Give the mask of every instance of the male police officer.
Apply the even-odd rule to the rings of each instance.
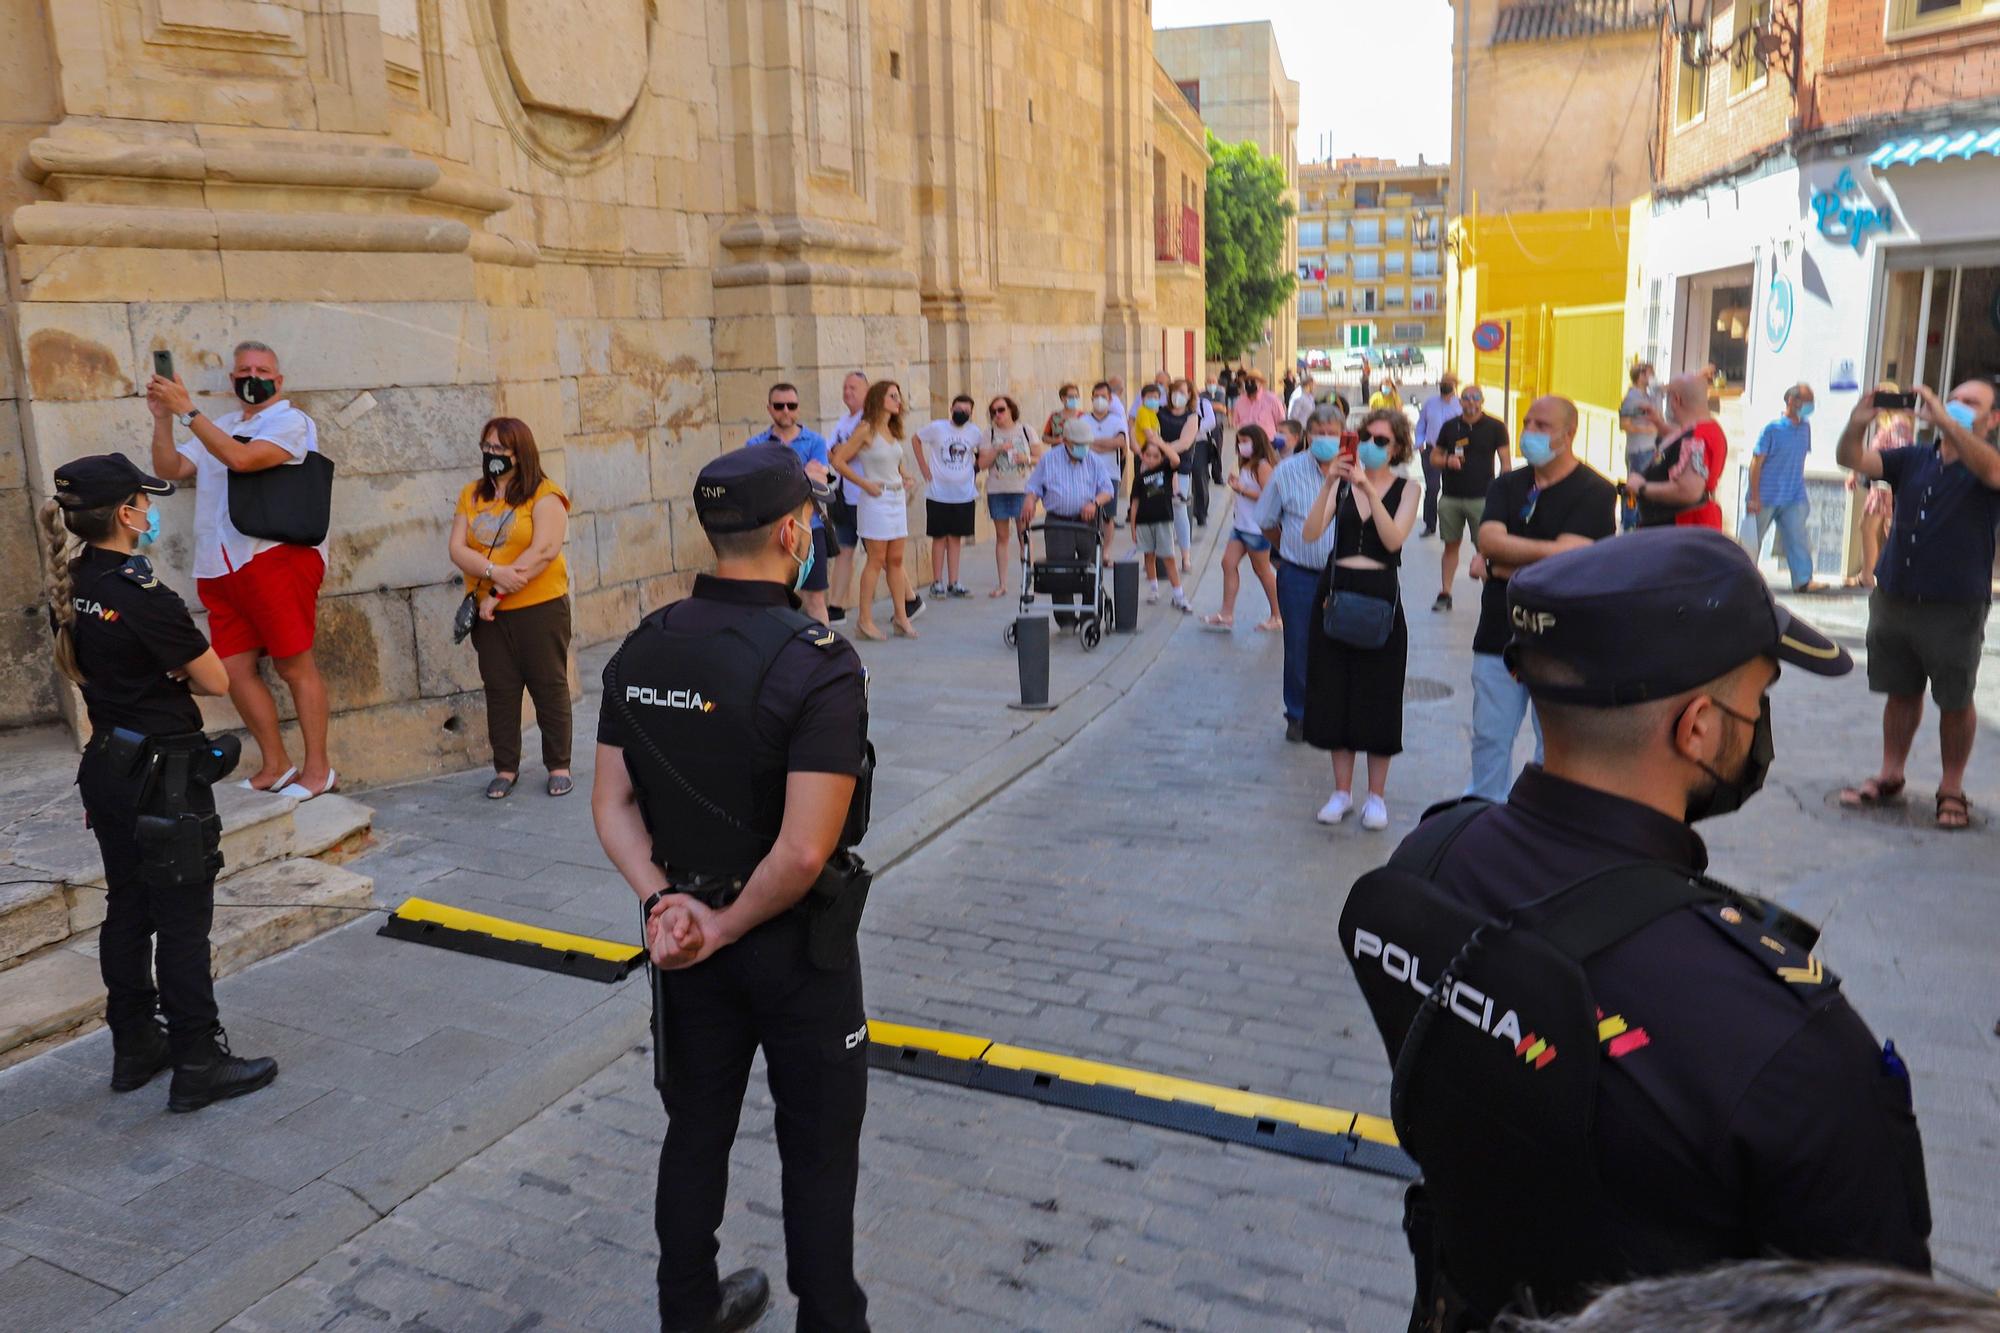
[[[1403,1143],[1425,1172],[1405,1211],[1420,1282],[1417,1328],[1479,1328],[1511,1304],[1555,1312],[1580,1305],[1594,1285],[1762,1255],[1864,1259],[1928,1272],[1929,1205],[1907,1074],[1892,1045],[1879,1048],[1812,949],[1817,932],[1785,911],[1705,879],[1706,849],[1689,824],[1735,809],[1761,787],[1773,754],[1769,690],[1783,662],[1826,676],[1850,670],[1848,654],[1774,603],[1748,554],[1715,531],[1683,527],[1646,531],[1551,557],[1519,571],[1508,586],[1514,637],[1505,656],[1532,694],[1545,734],[1546,764],[1526,768],[1503,805],[1469,801],[1433,812],[1383,869],[1358,882],[1341,917],[1341,939],[1396,1066],[1391,1105]]]
[[[697,576],[691,596],[648,616],[607,666],[593,803],[597,831],[610,858],[645,904],[648,949],[656,969],[656,1079],[669,1117],[655,1203],[663,1329],[736,1330],[757,1322],[769,1299],[763,1272],[747,1268],[719,1282],[716,1260],[730,1153],[753,1055],[762,1046],[777,1115],[789,1287],[798,1298],[800,1330],[865,1330],[865,1297],[853,1274],[853,1214],[866,1086],[867,1032],[854,936],[867,877],[847,850],[866,827],[868,754],[863,670],[850,644],[798,611],[797,589],[813,561],[814,494],[798,457],[783,444],[750,446],[708,463],[695,482],[695,511],[717,556],[716,574]]]

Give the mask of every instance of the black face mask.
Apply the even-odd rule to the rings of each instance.
[[[1736,811],[1763,787],[1775,755],[1770,698],[1766,695],[1761,699],[1759,715],[1755,719],[1747,718],[1717,701],[1711,701],[1733,720],[1753,726],[1752,740],[1738,777],[1731,781],[1705,764],[1697,764],[1713,780],[1709,788],[1689,794],[1685,818],[1688,824]]]
[[[951,419],[954,425],[961,426],[966,425],[970,418],[970,411],[963,409],[954,409],[951,413]]]
[[[256,376],[245,376],[233,379],[232,386],[235,395],[247,405],[255,406],[272,398],[276,391],[275,380]]]
[[[482,451],[482,471],[486,477],[496,479],[507,473],[513,466],[513,460],[505,454]]]

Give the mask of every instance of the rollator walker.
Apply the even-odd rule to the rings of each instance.
[[[1073,630],[1084,651],[1096,649],[1111,618],[1111,596],[1100,557],[1101,530],[1099,523],[1048,517],[1023,533],[1020,615],[1032,615],[1038,608],[1049,612],[1059,629]],[[1031,534],[1044,532],[1045,560],[1033,560]],[[1002,634],[1008,647],[1016,646],[1016,626],[1010,621]]]

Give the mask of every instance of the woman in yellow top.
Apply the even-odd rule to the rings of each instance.
[[[505,799],[518,779],[521,755],[521,700],[523,687],[534,700],[550,797],[566,795],[575,788],[570,770],[572,732],[568,664],[571,627],[568,572],[562,551],[567,525],[568,497],[543,474],[535,441],[525,422],[503,416],[487,422],[481,433],[481,477],[461,492],[449,539],[449,558],[466,575],[468,591],[480,599],[471,635],[483,684],[495,775],[484,793],[490,799]]]

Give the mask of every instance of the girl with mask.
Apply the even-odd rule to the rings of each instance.
[[[1173,518],[1180,570],[1183,578],[1191,572],[1192,523],[1189,510],[1199,431],[1199,418],[1191,386],[1185,379],[1176,379],[1166,387],[1164,400],[1157,410],[1160,438],[1179,455],[1174,485]]]
[[[574,788],[571,766],[572,726],[568,664],[572,631],[568,573],[563,551],[569,502],[565,493],[544,475],[533,434],[520,419],[505,417],[488,420],[480,433],[480,476],[461,491],[448,542],[448,557],[465,576],[468,591],[480,600],[471,635],[483,684],[495,775],[484,792],[490,800],[505,799],[512,791],[520,771],[522,694],[524,688],[535,704],[549,797],[568,795]]]
[[[1372,410],[1362,422],[1357,453],[1337,455],[1301,533],[1306,543],[1317,541],[1333,523],[1335,545],[1316,592],[1308,651],[1304,738],[1311,746],[1330,751],[1336,789],[1316,815],[1320,824],[1338,824],[1353,808],[1352,788],[1357,753],[1367,754],[1368,794],[1360,812],[1362,828],[1377,832],[1387,827],[1386,780],[1392,757],[1402,750],[1402,719],[1408,640],[1398,575],[1402,551],[1421,511],[1421,488],[1391,470],[1408,462],[1413,450],[1412,431],[1400,410]],[[1387,641],[1374,648],[1357,647],[1328,638],[1321,626],[1328,597],[1349,592],[1394,603],[1393,621]]]
[[[1021,422],[1017,403],[1004,393],[991,399],[988,410],[990,429],[988,442],[979,459],[979,466],[986,476],[986,497],[988,512],[995,534],[996,584],[989,596],[996,599],[1007,595],[1009,562],[1017,553],[1017,546],[1027,540],[1022,518],[1027,477],[1046,449],[1036,446],[1028,426]]]
[[[1068,422],[1084,415],[1085,406],[1079,386],[1074,383],[1065,383],[1059,389],[1057,409],[1046,419],[1042,433],[1042,443],[1045,449],[1063,448],[1065,442],[1065,429]]]
[[[1232,515],[1232,534],[1222,553],[1223,595],[1221,611],[1203,618],[1204,627],[1224,632],[1232,628],[1234,607],[1240,587],[1240,565],[1247,555],[1266,597],[1270,615],[1255,628],[1265,633],[1282,629],[1270,539],[1256,526],[1255,514],[1258,501],[1277,463],[1269,438],[1260,426],[1246,425],[1235,434],[1234,450],[1237,465],[1227,484],[1235,496]]]

